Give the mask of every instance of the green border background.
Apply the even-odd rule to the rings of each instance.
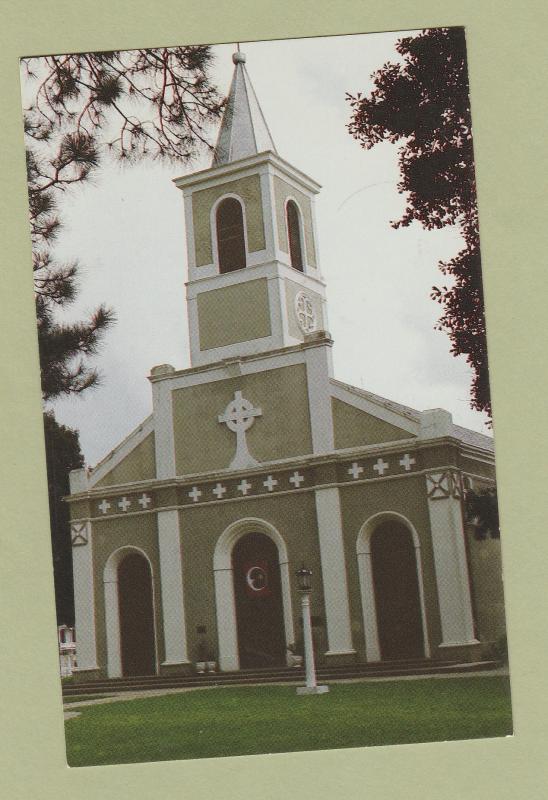
[[[0,752],[0,788],[9,800],[72,797],[82,800],[101,798],[209,798],[215,795],[226,800],[259,793],[262,800],[297,795],[302,798],[444,798],[484,798],[495,791],[498,798],[544,798],[547,781],[548,707],[547,679],[548,559],[546,468],[544,437],[547,382],[545,321],[547,232],[546,173],[547,8],[544,1],[496,2],[424,0],[374,3],[320,0],[237,0],[164,0],[156,5],[144,0],[55,0],[17,5],[11,0],[1,4],[1,209],[3,248],[1,315],[2,502],[0,509],[1,708],[7,711]],[[466,25],[472,96],[498,468],[515,729],[513,738],[221,759],[70,769],[66,765],[54,629],[55,623],[31,272],[19,89],[18,58],[24,55],[186,43],[282,38],[457,25]]]

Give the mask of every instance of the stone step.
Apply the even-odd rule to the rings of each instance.
[[[287,667],[270,667],[210,673],[196,673],[176,675],[150,676],[131,676],[70,684],[64,687],[68,692],[73,685],[81,688],[105,686],[116,687],[120,685],[145,684],[157,685],[162,682],[180,681],[185,682],[192,681],[201,682],[212,677],[218,678],[220,674],[224,680],[251,678],[261,679],[270,677],[295,676],[304,675],[304,668]],[[366,673],[372,670],[379,671],[407,668],[418,668],[432,665],[433,661],[425,659],[415,659],[417,660],[393,661],[366,663],[355,663],[340,665],[318,666],[317,670],[318,676],[327,673],[334,675],[357,671]],[[459,663],[456,661],[435,661],[436,666],[446,666]]]
[[[63,686],[63,695],[89,695],[162,689],[190,688],[200,686],[221,686],[246,685],[260,683],[280,683],[304,681],[304,671],[300,669],[281,668],[277,671],[259,670],[227,673],[206,673],[202,675],[154,676],[123,678],[84,684],[67,684]],[[335,669],[323,668],[317,671],[318,682],[323,682],[374,677],[403,677],[411,675],[425,675],[449,672],[461,672],[483,671],[494,668],[498,665],[493,661],[469,663],[424,661],[421,665],[400,664],[356,665],[339,666]]]
[[[342,664],[316,664],[318,672],[329,670],[329,672],[346,671],[350,669],[358,669],[366,671],[372,669],[388,669],[404,667],[439,665],[447,665],[461,663],[456,660],[436,660],[422,658],[418,659],[392,660],[374,662],[354,662]],[[261,667],[246,669],[225,671],[220,674],[224,676],[260,675],[291,673],[303,671],[303,667],[276,666],[278,667]],[[130,676],[108,679],[109,684],[120,682],[127,683],[133,681],[140,682],[147,681],[156,682],[163,676],[147,675],[145,676]],[[105,678],[84,683],[95,686],[98,682],[106,682]],[[175,677],[185,678],[199,675],[191,672],[190,676],[181,674]],[[77,685],[84,685],[83,681]],[[201,673],[202,676],[209,673]]]

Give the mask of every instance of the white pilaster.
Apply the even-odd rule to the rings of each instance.
[[[184,199],[184,206],[185,222],[187,249],[187,261],[189,278],[190,280],[196,268],[196,261],[194,235],[194,226],[192,200],[192,193],[188,191],[183,193]]]
[[[214,573],[216,609],[219,649],[219,667],[221,671],[239,670],[239,658],[236,619],[236,611],[233,581],[233,572],[231,568],[215,568]]]
[[[117,678],[122,676],[121,645],[119,606],[118,583],[117,573],[115,569],[113,570],[108,570],[104,577],[104,591],[105,613],[106,636],[107,648],[107,673],[109,678]]]
[[[182,561],[178,511],[174,510],[158,511],[158,532],[160,567],[165,653],[164,665],[188,663],[184,601]]]
[[[452,435],[453,429],[452,415],[443,409],[431,409],[421,412],[420,419],[420,423],[419,438],[426,439],[443,437]]]
[[[337,487],[315,490],[316,507],[326,615],[329,654],[347,654],[353,652],[347,583],[339,492]]]
[[[268,290],[271,331],[273,346],[281,348],[290,344],[296,344],[297,340],[289,338],[285,290],[285,283],[278,274],[268,278]]]
[[[163,479],[175,477],[176,473],[172,401],[172,389],[170,380],[154,382],[152,387],[155,440],[156,472],[157,479]],[[166,375],[174,372],[174,368],[170,365],[166,364],[155,367],[151,370],[151,376]]]
[[[466,554],[458,475],[450,471],[427,474],[428,503],[442,631],[442,647],[460,646],[478,643],[475,639],[468,569]]]
[[[373,575],[370,550],[369,547],[366,551],[358,552],[357,556],[360,579],[360,584],[362,605],[364,621],[364,627],[366,654],[366,660],[369,662],[381,661],[381,656],[376,615],[376,601],[374,591]]]
[[[275,258],[275,227],[276,223],[275,219],[274,198],[273,188],[270,174],[265,168],[260,175],[262,201],[265,239],[265,258],[268,260]]]
[[[91,522],[73,523],[72,530],[72,554],[74,585],[75,615],[75,628],[78,645],[78,670],[89,670],[98,669],[96,641],[94,584]]]
[[[330,379],[333,374],[330,343],[316,347],[312,347],[306,350],[307,380],[309,407],[312,438],[313,453],[326,453],[334,450],[334,436],[331,397],[331,388]]]

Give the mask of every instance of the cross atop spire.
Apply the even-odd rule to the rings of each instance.
[[[238,43],[237,51],[233,53],[232,58],[235,68],[231,85],[213,157],[212,166],[228,163],[269,150],[276,152],[274,143],[245,66],[246,56],[241,51]]]

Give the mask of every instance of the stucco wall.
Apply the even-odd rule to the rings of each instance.
[[[261,373],[242,376],[212,383],[175,390],[173,396],[174,430],[177,474],[182,475],[228,468],[235,454],[236,435],[217,420],[239,389],[244,398],[262,410],[262,416],[255,418],[253,425],[247,432],[247,443],[252,456],[261,462],[310,453],[312,448],[308,403],[306,369],[304,365],[295,365]]]
[[[411,433],[375,417],[333,397],[332,402],[335,441],[335,448],[340,449],[390,441],[413,438]]]
[[[261,278],[200,293],[197,299],[200,351],[269,336],[271,335],[271,328],[267,278]]]
[[[156,474],[155,451],[154,433],[152,432],[139,444],[118,464],[99,481],[97,482],[96,486],[112,486],[155,478]]]

